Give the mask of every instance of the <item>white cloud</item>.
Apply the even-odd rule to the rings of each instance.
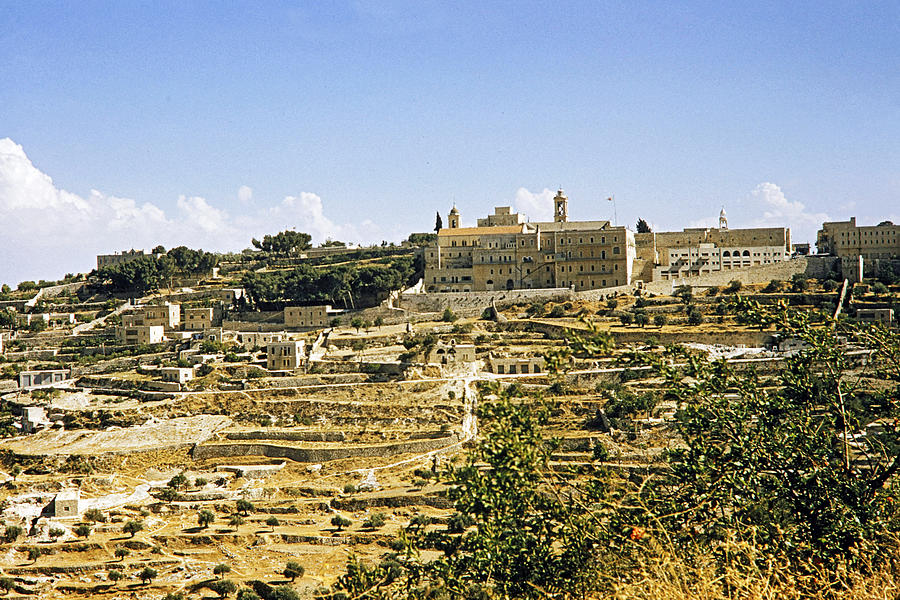
[[[298,196],[288,196],[284,198],[280,205],[271,210],[272,216],[285,222],[294,222],[296,229],[307,232],[315,239],[323,239],[327,237],[336,235],[337,226],[325,216],[322,200],[316,193],[303,192]]]
[[[198,196],[188,197],[183,195],[178,198],[177,207],[181,218],[180,223],[189,228],[198,228],[204,232],[227,236],[233,233],[234,229],[229,223],[229,216],[225,211],[214,208],[203,198]]]
[[[553,199],[556,193],[546,188],[540,192],[535,193],[531,192],[524,187],[520,187],[516,192],[514,203],[515,210],[528,216],[531,221],[552,221],[554,214]]]
[[[152,204],[146,203],[139,205],[134,200],[112,196],[104,196],[100,191],[92,190],[91,195],[91,203],[98,207],[106,204],[109,209],[109,219],[106,223],[107,232],[125,231],[129,232],[143,228],[148,228],[153,231],[157,231],[160,226],[166,227],[167,223],[164,211]]]
[[[182,245],[209,250],[237,250],[249,247],[251,238],[291,228],[310,233],[316,242],[329,238],[352,242],[380,241],[379,228],[367,219],[357,225],[337,224],[326,217],[322,199],[316,194],[303,192],[298,196],[289,196],[274,207],[258,207],[248,202],[252,199],[252,188],[243,185],[238,191],[238,199],[246,210],[241,214],[232,214],[200,196],[180,196],[171,215],[153,203],[112,196],[93,189],[87,198],[56,187],[51,178],[32,164],[22,147],[7,137],[0,140],[0,223],[2,227],[2,243],[0,247],[0,281],[14,284],[27,279],[56,279],[68,272],[88,271],[96,266],[96,254],[132,248],[149,249],[158,244],[170,247]]]
[[[769,182],[759,183],[751,193],[748,203],[752,209],[761,211],[761,215],[752,222],[752,226],[758,227],[775,226],[789,226],[792,230],[792,239],[798,241],[815,240],[817,231],[821,226],[823,222],[831,220],[826,213],[810,211],[802,202],[788,200],[779,186]]]
[[[268,211],[270,223],[280,223],[278,230],[290,228],[305,232],[310,234],[314,243],[319,243],[328,239],[339,240],[347,242],[379,242],[380,228],[368,218],[357,224],[337,224],[325,216],[323,201],[317,194],[309,192],[303,192],[298,196],[286,196],[281,203]],[[273,230],[270,224],[269,230]]]

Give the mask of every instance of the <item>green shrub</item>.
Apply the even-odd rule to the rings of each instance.
[[[382,527],[386,522],[386,517],[384,513],[379,512],[371,515],[363,522],[362,527],[369,529],[377,529]]]
[[[156,570],[148,566],[143,568],[138,574],[138,578],[144,583],[148,583],[157,577],[158,574]]]
[[[107,519],[106,515],[99,509],[94,508],[86,510],[83,514],[84,518],[89,521],[101,523],[106,523]]]
[[[284,570],[282,572],[283,576],[289,579],[293,582],[297,577],[303,577],[305,571],[304,567],[295,561],[288,561],[285,566]]]

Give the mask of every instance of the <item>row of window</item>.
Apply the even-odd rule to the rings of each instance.
[[[510,248],[515,246],[515,241],[511,242],[488,242],[487,248]],[[468,240],[451,240],[451,247],[464,246],[468,246]],[[559,238],[559,245],[573,245],[573,238]],[[535,238],[528,238],[528,246],[535,247]],[[607,244],[606,236],[600,236],[599,241],[600,244]],[[526,239],[520,239],[520,247],[526,247]],[[475,247],[480,245],[478,240],[472,240],[471,246]],[[588,237],[588,244],[595,243],[595,237]],[[612,236],[612,243],[618,243],[618,236]],[[578,244],[584,244],[584,238],[578,238]]]
[[[568,242],[569,245],[573,244],[572,239],[574,238],[560,238],[560,244],[564,245]],[[600,236],[600,243],[605,245],[606,241],[606,236]],[[584,244],[584,238],[578,238],[578,244]],[[612,242],[617,244],[617,236],[612,236]],[[590,237],[588,243],[593,244],[594,242],[594,237]]]
[[[566,287],[574,285],[578,289],[585,289],[587,288],[594,289],[598,288],[596,280],[590,280],[590,286],[587,286],[586,281],[588,280],[570,281],[566,281],[564,280],[560,282],[560,287]],[[602,288],[608,287],[606,279],[601,279],[599,287]],[[613,287],[618,286],[620,281],[617,278],[611,281]]]
[[[566,272],[566,265],[559,265],[560,272]],[[613,272],[603,267],[599,272],[606,273]],[[584,265],[579,265],[579,272],[585,272]],[[595,271],[595,265],[591,263],[590,267],[590,271],[593,272]],[[568,264],[568,272],[573,272],[573,266]],[[619,264],[614,264],[614,271],[618,271]]]
[[[524,374],[529,374],[529,363],[522,363],[518,368],[519,373]],[[505,366],[499,363],[496,367],[496,374],[505,374]],[[515,364],[510,364],[508,370],[508,374],[517,374],[517,365]],[[541,369],[539,364],[534,364],[532,372],[535,373],[540,373]]]

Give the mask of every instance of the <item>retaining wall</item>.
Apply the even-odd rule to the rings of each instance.
[[[772,345],[772,333],[763,331],[731,330],[724,328],[720,331],[710,331],[705,328],[675,332],[667,332],[651,326],[643,328],[636,327],[622,328],[616,327],[609,330],[610,334],[618,344],[645,344],[650,337],[655,338],[658,343],[663,345],[677,343],[690,342],[736,346],[741,345],[758,347]],[[507,323],[509,329],[543,333],[558,339],[564,338],[567,329],[584,330],[571,325],[529,320],[518,320]]]
[[[715,272],[700,276],[650,282],[643,285],[649,293],[662,294],[670,294],[674,288],[683,283],[697,287],[727,286],[732,280],[738,280],[745,284],[758,284],[767,283],[772,280],[790,280],[795,273],[806,273],[809,263],[808,257],[801,257],[784,262]]]
[[[199,445],[194,447],[192,455],[195,460],[239,456],[263,456],[271,458],[285,458],[298,462],[319,463],[348,458],[367,457],[386,457],[409,453],[423,453],[449,446],[459,441],[456,434],[448,437],[430,440],[417,440],[384,445],[330,448],[302,448],[261,443],[247,444],[240,443]]]
[[[285,326],[283,322],[269,322],[242,320],[223,320],[222,324],[222,328],[226,330],[241,332],[281,332],[286,330]]]
[[[807,266],[806,271],[806,275],[811,278],[825,279],[832,271],[841,272],[841,261],[839,257],[827,255],[823,256],[814,255],[806,257]]]
[[[575,292],[568,288],[541,288],[539,289],[521,289],[506,291],[474,292],[452,292],[417,294],[401,295],[397,305],[401,308],[415,312],[422,312],[441,313],[447,308],[461,315],[480,315],[483,310],[491,305],[492,300],[500,307],[521,303],[526,303],[536,300],[560,302],[571,301],[575,296]]]
[[[296,441],[319,442],[343,442],[346,435],[342,432],[320,432],[308,431],[304,432],[286,431],[246,431],[244,432],[228,432],[225,437],[230,440],[275,440]]]
[[[264,382],[253,380],[248,380],[243,384],[243,389],[255,389],[261,387],[261,382],[267,388],[277,389],[278,388],[291,388],[305,386],[314,386],[343,383],[348,384],[365,382],[366,378],[358,373],[339,374],[337,375],[326,373],[310,373],[309,375],[296,377],[273,377],[265,378]],[[321,376],[327,376],[327,380],[323,380]],[[319,364],[314,361],[313,366]]]
[[[597,300],[633,292],[634,284],[575,292],[567,288],[526,289],[506,291],[410,294],[402,294],[396,306],[412,312],[441,313],[446,307],[463,316],[479,314],[494,300],[499,307],[536,300],[563,302],[575,299]],[[825,277],[835,266],[836,258],[812,256],[795,258],[784,262],[716,272],[696,277],[649,282],[642,284],[648,292],[656,294],[670,294],[674,285],[688,284],[699,287],[726,286],[735,278],[746,284],[767,283],[773,279],[788,280],[796,273],[804,273],[809,277]]]

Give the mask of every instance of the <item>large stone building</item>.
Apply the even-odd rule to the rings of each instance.
[[[885,221],[875,226],[857,226],[855,217],[851,217],[849,221],[837,222],[824,222],[822,229],[818,231],[816,245],[819,254],[830,254],[841,258],[861,256],[866,260],[900,258],[900,226],[896,225],[889,221]]]
[[[833,255],[840,259],[842,275],[854,282],[860,282],[865,277],[878,276],[886,272],[900,275],[900,227],[889,221],[884,221],[874,226],[857,226],[855,217],[851,217],[849,221],[837,222],[825,222],[818,232],[816,245],[819,254]]]
[[[679,232],[639,233],[634,235],[636,250],[635,278],[645,281],[654,281],[697,276],[715,272],[782,262],[790,259],[792,252],[790,228],[783,227],[729,229],[724,209],[719,213],[719,227],[685,229]]]
[[[286,306],[283,313],[285,326],[290,327],[317,328],[322,328],[327,327],[331,319],[332,309],[331,305],[307,305],[303,306]]]
[[[628,285],[637,279],[646,282],[699,276],[715,272],[782,262],[790,259],[792,252],[790,229],[785,227],[729,229],[724,209],[719,213],[719,227],[691,228],[676,232],[634,233],[624,227],[612,226],[609,221],[568,221],[568,198],[560,189],[554,200],[554,222],[530,223],[507,207],[497,207],[494,214],[478,220],[475,228],[460,227],[460,212],[454,207],[448,216],[448,226],[438,231],[437,242],[425,248],[425,289],[429,292],[457,292],[539,288],[571,287],[577,291]]]
[[[121,253],[117,252],[113,254],[101,255],[97,255],[97,270],[107,267],[125,263],[140,259],[146,256],[143,250],[132,250],[123,250]]]
[[[448,226],[439,230],[436,242],[425,248],[425,290],[431,292],[455,292],[567,287],[577,290],[611,287],[630,284],[635,256],[634,234],[624,227],[613,226],[609,221],[568,221],[568,198],[560,189],[554,200],[554,222],[525,222],[524,218],[507,207],[497,207],[494,214],[478,220],[476,227],[460,227],[460,212],[454,207],[448,216]]]

